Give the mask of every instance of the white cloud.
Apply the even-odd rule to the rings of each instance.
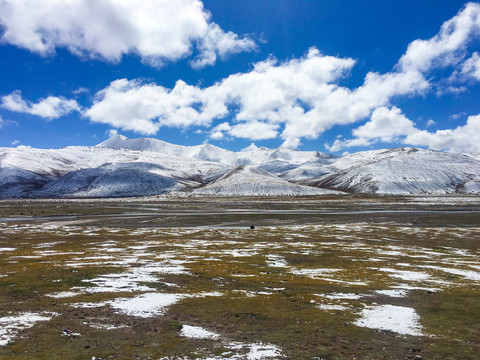
[[[211,130],[210,133],[209,137],[214,140],[220,140],[224,138],[225,137],[225,133],[228,133],[231,129],[231,127],[229,123],[227,122],[225,122],[218,125]]]
[[[196,45],[199,55],[193,64],[197,67],[213,64],[217,56],[224,57],[229,54],[254,50],[255,42],[248,38],[240,38],[232,32],[225,32],[216,24],[210,21],[210,14],[204,8],[201,0],[149,0],[141,1],[119,0],[72,0],[68,1],[58,0],[39,1],[35,0],[1,0],[0,5],[0,25],[4,30],[3,41],[42,55],[52,55],[56,48],[66,48],[78,56],[103,59],[114,62],[118,61],[126,54],[137,54],[145,62],[158,67],[165,61],[173,61],[189,56]]]
[[[93,105],[82,114],[93,122],[107,124],[117,129],[130,130],[149,135],[154,134],[163,126],[180,128],[201,127],[209,128],[215,120],[223,119],[223,123],[206,131],[211,139],[219,140],[227,136],[258,140],[280,137],[285,147],[298,147],[304,138],[314,139],[335,125],[347,125],[371,118],[368,122],[354,130],[354,139],[339,138],[329,148],[334,152],[346,147],[366,146],[379,141],[390,142],[416,134],[420,131],[393,104],[397,97],[423,95],[446,84],[450,87],[439,92],[463,90],[447,81],[434,83],[426,79],[424,72],[455,64],[455,73],[464,68],[467,73],[475,74],[478,55],[473,55],[467,60],[466,48],[470,40],[479,34],[480,4],[469,3],[454,17],[443,24],[439,33],[429,40],[416,40],[412,42],[393,70],[384,74],[368,72],[361,87],[351,88],[341,85],[341,80],[349,75],[355,63],[354,59],[322,55],[316,48],[311,48],[305,56],[281,62],[272,57],[256,64],[250,72],[233,74],[207,87],[189,85],[179,79],[172,89],[139,80],[118,79],[96,94]],[[204,36],[195,40],[203,55],[192,61],[192,66],[202,66],[214,62],[216,56],[225,56],[236,51],[243,40],[246,47],[249,41],[240,39],[234,33],[226,33],[213,23],[206,21]],[[184,0],[183,5],[191,4],[193,0]],[[149,5],[158,0],[150,0]]]
[[[178,81],[172,90],[153,84],[145,84],[138,80],[131,80],[121,79],[113,82],[105,89],[97,93],[93,106],[84,113],[92,122],[108,124],[116,128],[135,131],[139,133],[148,135],[155,134],[161,126],[177,127],[184,128],[196,125],[208,126],[214,117],[218,114],[223,114],[227,110],[210,109],[208,104],[196,110],[196,105],[202,103],[202,92],[199,88],[187,85],[182,81]]]
[[[431,126],[436,125],[436,123],[433,119],[429,119],[426,124],[426,127],[430,127]]]
[[[1,116],[0,117],[0,129],[2,129],[5,125],[5,121],[3,120]]]
[[[248,122],[237,124],[231,127],[229,134],[235,137],[240,138],[244,138],[254,140],[262,140],[275,138],[279,134],[276,130],[279,126],[276,124],[255,121]]]
[[[449,119],[453,120],[457,120],[461,118],[466,116],[468,114],[465,112],[462,112],[458,113],[450,115]]]
[[[480,56],[478,52],[474,52],[470,58],[466,60],[462,66],[461,73],[464,76],[473,78],[477,80],[480,80]]]
[[[16,91],[8,95],[1,98],[1,107],[11,111],[25,113],[42,117],[48,119],[52,119],[67,115],[74,111],[81,111],[80,107],[75,100],[68,100],[62,97],[55,97],[51,96],[39,100],[36,104],[23,99],[20,91]]]
[[[403,144],[417,146],[425,146],[431,149],[438,150],[445,150],[458,153],[469,152],[480,152],[480,115],[469,117],[465,125],[453,129],[439,130],[432,132],[416,128],[413,122],[407,118],[401,113],[400,109],[394,107],[391,109],[383,108],[375,109],[369,122],[352,131],[355,138],[346,140],[336,139],[331,146],[325,145],[329,151],[336,152],[346,148],[361,146],[367,146],[378,141],[389,142],[397,142]]]
[[[368,146],[379,141],[384,142],[391,142],[398,137],[414,133],[416,130],[412,121],[406,118],[399,108],[393,107],[390,109],[386,107],[381,107],[374,110],[369,121],[363,125],[353,130],[354,139],[344,140],[337,138],[331,146],[326,145],[326,147],[329,151],[336,152],[342,149],[347,148],[364,146]]]
[[[283,142],[282,147],[291,149],[295,149],[302,145],[301,140],[298,138],[288,138]]]
[[[193,68],[201,68],[209,65],[213,65],[216,61],[218,56],[223,60],[229,55],[247,51],[251,51],[255,49],[256,45],[251,39],[247,38],[240,39],[238,35],[232,32],[225,32],[216,24],[209,24],[208,30],[204,36],[198,41],[197,47],[200,53],[197,57],[190,62],[190,63]]]
[[[372,143],[370,139],[362,138],[353,138],[355,139],[344,140],[340,139],[336,139],[332,145],[330,147],[328,144],[324,144],[325,148],[329,151],[332,152],[336,152],[346,148],[355,147],[361,147],[368,146]]]
[[[281,63],[272,58],[256,64],[250,72],[234,74],[209,87],[190,86],[179,80],[172,90],[137,80],[118,80],[97,94],[94,105],[84,113],[94,122],[103,123],[126,130],[132,130],[145,134],[153,134],[162,126],[172,126],[184,128],[192,126],[209,126],[213,120],[225,118],[228,114],[233,117],[233,123],[229,123],[230,129],[214,129],[209,133],[212,139],[222,139],[225,133],[231,136],[258,140],[276,137],[281,124],[284,130],[279,134],[287,147],[297,147],[302,137],[313,139],[333,125],[354,123],[368,116],[374,108],[387,104],[393,96],[421,93],[428,87],[428,83],[419,72],[391,73],[384,74],[368,73],[362,86],[353,90],[335,84],[349,73],[354,64],[354,60],[323,55],[313,47],[304,57]]]
[[[16,140],[12,141],[11,145],[14,146],[18,145],[19,143],[20,145],[20,140]]]
[[[87,94],[91,92],[90,91],[89,89],[84,87],[81,87],[71,92],[76,96],[79,96],[83,94]]]
[[[244,138],[254,140],[262,140],[275,138],[278,134],[277,130],[279,126],[278,124],[274,124],[257,121],[252,121],[250,122],[244,122],[237,124],[233,125],[233,126],[226,122],[220,124],[213,128],[210,132],[210,138],[215,140],[219,140],[223,139],[226,135],[239,138]]]
[[[458,64],[466,55],[466,48],[469,42],[472,38],[477,36],[480,29],[480,4],[471,2],[467,4],[457,15],[443,24],[438,34],[427,40],[416,40],[409,44],[407,51],[401,58],[398,65],[402,71],[414,70],[424,72],[431,70],[433,68],[441,68]]]
[[[353,135],[358,138],[371,139],[378,139],[384,142],[391,142],[396,136],[407,135],[415,132],[415,128],[413,122],[405,117],[405,116],[398,107],[392,107],[391,109],[384,107],[376,108],[371,116],[371,120],[353,131]]]
[[[416,132],[407,136],[404,142],[406,144],[418,146],[427,146],[432,149],[437,150],[446,150],[459,153],[480,152],[480,115],[468,117],[466,124],[463,126],[459,126],[454,129],[438,130],[435,132],[429,132],[425,130],[419,130]]]
[[[115,129],[110,129],[105,132],[108,137],[110,138],[117,135],[118,133],[119,132]]]

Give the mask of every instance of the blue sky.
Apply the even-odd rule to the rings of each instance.
[[[76,0],[70,1],[0,0],[0,147],[24,145],[42,148],[54,148],[72,145],[95,145],[117,132],[130,137],[149,136],[177,144],[196,145],[205,142],[237,151],[254,142],[257,146],[286,147],[335,153],[401,146],[414,146],[457,152],[480,152],[480,54],[480,3],[451,0],[447,1],[259,0],[153,0],[137,3],[125,0],[99,1]]]

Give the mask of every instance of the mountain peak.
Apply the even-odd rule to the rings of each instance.
[[[125,136],[120,134],[117,134],[110,137],[110,138],[96,145],[98,147],[107,147],[109,148],[120,147],[122,146],[117,146],[115,145],[119,145],[123,142],[127,140],[129,140],[129,138]]]

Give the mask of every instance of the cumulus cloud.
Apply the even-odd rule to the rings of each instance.
[[[458,64],[466,55],[466,49],[468,44],[478,33],[480,29],[480,4],[471,2],[467,4],[457,15],[443,24],[438,34],[427,40],[418,39],[409,44],[407,51],[401,58],[398,65],[402,71],[415,70],[425,72],[433,68],[440,68]]]
[[[302,57],[281,62],[273,57],[253,65],[249,72],[233,74],[207,87],[190,85],[179,79],[173,88],[167,88],[157,84],[136,79],[118,79],[96,94],[92,106],[82,113],[93,122],[107,124],[117,129],[129,130],[148,135],[155,134],[162,126],[182,128],[203,127],[212,139],[218,140],[227,137],[237,137],[258,140],[280,137],[284,147],[297,148],[303,139],[315,139],[333,126],[354,124],[369,118],[368,122],[354,130],[352,139],[339,138],[328,148],[333,151],[356,146],[367,146],[376,142],[395,142],[399,140],[412,139],[421,131],[393,103],[400,96],[425,95],[432,91],[453,91],[461,88],[450,83],[433,82],[430,71],[454,65],[454,72],[463,72],[475,78],[479,55],[475,53],[469,56],[466,50],[469,43],[479,32],[480,4],[468,3],[456,16],[444,23],[436,36],[427,40],[416,40],[409,45],[405,53],[391,71],[383,74],[375,72],[367,72],[362,85],[353,88],[341,85],[341,80],[348,76],[355,64],[355,59],[323,55],[318,49],[312,48]],[[192,61],[192,66],[204,66],[215,61],[216,56],[224,57],[242,48],[235,47],[244,40],[244,46],[248,46],[249,40],[241,39],[235,34],[225,32],[213,23],[209,23],[204,15],[205,25],[204,36],[195,40],[201,55]],[[22,106],[18,100],[11,107],[32,108],[33,104]],[[426,132],[423,138],[436,134],[437,138],[444,135]],[[192,4],[194,0],[183,0],[182,4]],[[204,12],[200,2],[196,9]],[[215,121],[221,124],[209,129]],[[149,0],[150,5],[159,0]],[[437,89],[447,84],[447,89]],[[431,138],[428,143],[435,145]]]
[[[110,138],[117,135],[118,133],[119,132],[115,129],[110,129],[105,132],[108,137]]]
[[[94,103],[84,114],[93,122],[106,124],[125,130],[130,130],[147,135],[155,134],[161,126],[178,127],[184,128],[196,125],[208,126],[216,115],[226,113],[226,109],[211,109],[208,104],[202,105],[200,110],[196,108],[198,104],[202,104],[202,92],[199,88],[188,85],[182,81],[178,81],[173,89],[169,89],[153,84],[146,84],[139,80],[120,79],[111,83],[108,87],[97,93]]]
[[[368,146],[377,142],[391,142],[398,137],[414,133],[416,130],[412,121],[405,117],[399,108],[395,107],[389,108],[385,107],[381,107],[374,110],[369,121],[363,125],[353,130],[354,139],[344,140],[337,138],[331,146],[326,145],[326,147],[329,151],[336,152],[345,148],[364,146]]]
[[[383,107],[375,110],[371,118],[367,123],[352,131],[355,138],[346,140],[336,139],[331,146],[325,145],[329,151],[336,152],[346,148],[361,146],[367,146],[379,141],[388,142],[394,141],[401,144],[417,146],[425,146],[431,149],[438,150],[445,150],[459,153],[480,152],[480,115],[470,116],[467,120],[466,124],[459,126],[454,129],[438,130],[434,132],[418,129],[413,122],[406,117],[398,108],[394,107],[390,109]]]
[[[353,135],[360,138],[371,139],[379,139],[384,142],[391,142],[396,137],[402,135],[407,135],[415,132],[415,128],[413,122],[404,115],[399,108],[393,107],[390,109],[386,107],[382,107],[375,109],[371,116],[371,120],[353,131]]]
[[[39,100],[36,104],[23,99],[20,91],[16,91],[8,95],[1,98],[1,107],[10,111],[24,113],[39,116],[48,119],[55,119],[69,114],[74,111],[81,111],[81,108],[75,100],[69,100],[62,97],[55,97],[51,96]]]
[[[228,123],[224,122],[213,128],[210,134],[210,138],[217,140],[223,139],[225,136],[227,134],[234,137],[240,138],[244,138],[254,140],[262,140],[276,138],[278,134],[277,130],[279,126],[278,124],[274,124],[257,121],[251,121],[237,124],[232,126]]]
[[[470,58],[466,60],[462,66],[461,73],[464,76],[468,78],[472,78],[478,80],[480,80],[480,56],[478,52],[474,52]]]
[[[480,152],[480,115],[468,117],[466,124],[458,127],[454,129],[438,130],[435,132],[429,132],[425,130],[419,130],[414,133],[408,135],[404,141],[405,144],[417,146],[427,146],[432,149],[437,150],[446,150],[459,153],[471,153]]]
[[[225,33],[217,24],[213,23],[208,26],[207,31],[202,38],[198,40],[197,47],[199,51],[199,55],[194,59],[190,63],[193,68],[201,68],[209,65],[213,65],[219,56],[223,60],[230,55],[246,51],[254,50],[256,47],[255,43],[249,38],[239,38],[239,36],[231,31]]]
[[[171,126],[185,128],[192,126],[210,126],[213,120],[226,118],[229,114],[233,119],[228,128],[214,128],[209,135],[213,139],[221,139],[225,134],[256,140],[272,138],[278,135],[284,140],[284,146],[297,147],[302,137],[313,139],[327,129],[337,124],[347,124],[358,121],[368,116],[374,108],[387,104],[393,96],[422,93],[429,85],[420,72],[410,71],[401,73],[395,72],[384,74],[368,73],[362,86],[353,90],[336,83],[348,74],[356,62],[352,59],[322,55],[317,49],[313,48],[303,57],[282,62],[272,58],[256,64],[250,72],[234,74],[208,87],[191,86],[180,80],[172,89],[138,80],[117,80],[97,94],[94,105],[84,113],[94,122],[103,123],[126,130],[132,130],[145,134],[153,134],[162,126]]]
[[[160,66],[165,61],[174,61],[190,55],[196,46],[199,55],[193,62],[194,66],[199,67],[213,64],[218,56],[225,57],[226,55],[255,49],[255,42],[248,37],[242,38],[231,32],[225,32],[216,24],[210,21],[210,14],[204,8],[201,0],[150,0],[137,2],[128,0],[73,0],[69,1],[57,0],[42,1],[32,0],[1,0],[0,5],[0,25],[3,29],[3,41],[45,56],[53,54],[56,48],[65,48],[78,56],[103,59],[108,61],[117,62],[126,54],[135,54],[141,57],[143,61],[154,66]]]

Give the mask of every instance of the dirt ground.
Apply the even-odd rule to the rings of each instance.
[[[25,200],[0,202],[0,359],[420,359],[478,359],[480,351],[480,197],[369,197],[339,196],[298,198],[164,198],[92,200]]]

